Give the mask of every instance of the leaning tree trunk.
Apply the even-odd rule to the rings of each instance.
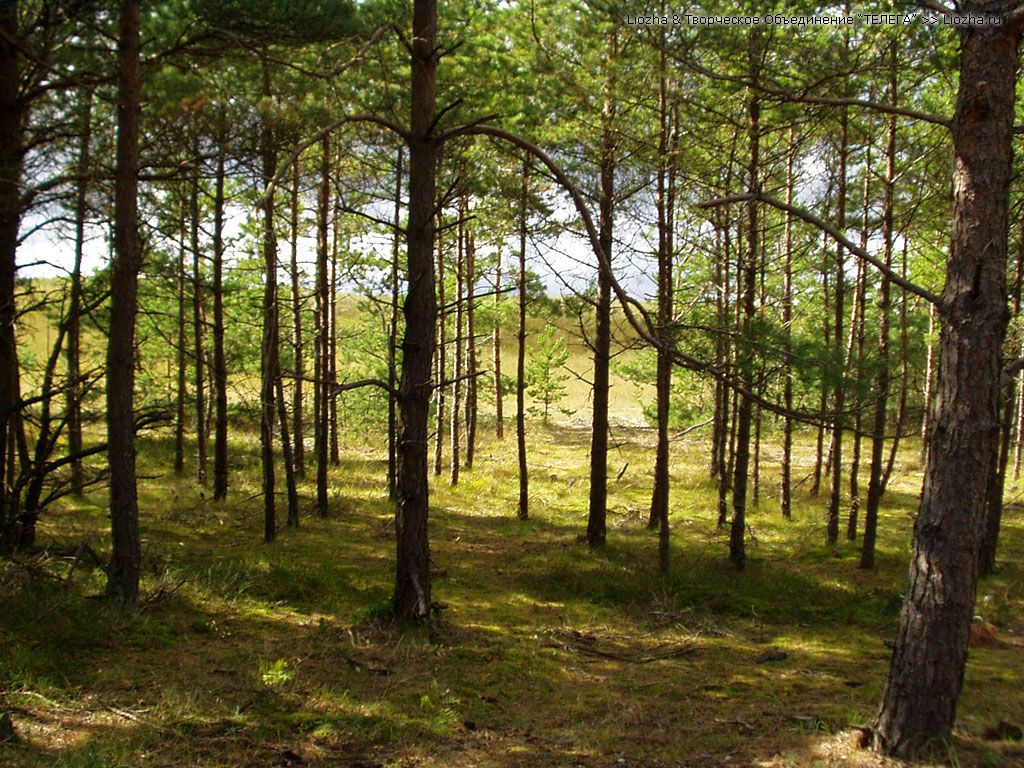
[[[121,0],[119,6],[117,140],[114,200],[114,258],[111,274],[110,331],[107,354],[107,416],[112,553],[107,572],[106,598],[109,602],[123,608],[134,608],[138,605],[141,550],[138,521],[134,410],[135,328],[138,305],[138,276],[141,266],[141,250],[138,229],[138,193],[140,94],[140,30],[141,4],[139,0]]]
[[[436,92],[437,48],[437,0],[414,0],[413,18],[411,92],[411,130],[409,136],[409,217],[407,233],[408,293],[404,306],[405,326],[402,373],[399,386],[398,499],[396,514],[396,541],[397,563],[393,604],[397,615],[404,618],[422,620],[429,618],[431,607],[430,559],[428,531],[429,498],[427,449],[432,360],[436,341],[436,303],[433,260],[436,171],[439,150],[434,136]]]
[[[1001,26],[960,28],[961,52],[957,104],[952,123],[954,204],[950,253],[940,315],[941,329],[935,410],[920,510],[916,520],[908,586],[880,711],[873,729],[878,749],[901,759],[914,759],[929,742],[949,738],[964,677],[977,582],[979,546],[983,535],[988,474],[998,447],[998,403],[1002,344],[1007,323],[1006,286],[1007,229],[1015,92],[1021,24],[1018,17]],[[962,3],[963,12],[994,12],[993,4]],[[1005,13],[1010,3],[1002,2],[997,9]]]

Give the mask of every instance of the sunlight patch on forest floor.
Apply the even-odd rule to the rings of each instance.
[[[919,473],[896,475],[882,518],[877,571],[857,569],[858,543],[823,544],[824,502],[798,490],[793,522],[777,514],[775,466],[765,464],[760,505],[752,510],[748,569],[738,574],[727,564],[727,533],[715,530],[715,487],[706,477],[706,449],[700,436],[673,443],[672,573],[666,580],[656,572],[657,536],[645,528],[650,480],[649,432],[619,429],[610,464],[623,476],[610,484],[609,544],[596,553],[577,541],[586,517],[585,432],[530,424],[532,519],[516,521],[514,442],[483,437],[475,468],[451,489],[444,474],[432,487],[432,537],[436,598],[448,606],[431,628],[394,628],[383,618],[392,578],[393,526],[380,453],[349,441],[333,477],[329,518],[303,517],[300,529],[282,529],[275,545],[263,545],[252,446],[233,445],[235,490],[226,505],[214,505],[189,481],[169,474],[169,443],[147,439],[142,446],[142,526],[145,543],[144,608],[132,618],[109,614],[94,597],[102,591],[102,574],[82,563],[64,588],[73,550],[84,539],[101,552],[107,545],[105,502],[99,495],[66,505],[41,523],[41,539],[51,554],[3,568],[1,580],[0,685],[2,706],[11,712],[22,744],[0,748],[6,766],[88,768],[179,766],[535,767],[894,766],[856,747],[856,726],[870,721],[879,700],[898,612]],[[1001,572],[980,585],[978,612],[999,629],[999,643],[972,649],[954,754],[960,766],[1010,765],[1024,758],[1018,744],[983,740],[985,730],[1024,711],[1023,533],[1019,508],[1006,511]],[[802,435],[800,467],[807,466],[810,435]]]

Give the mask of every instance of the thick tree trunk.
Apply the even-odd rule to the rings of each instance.
[[[598,274],[595,319],[592,429],[590,463],[590,484],[587,540],[590,547],[603,546],[606,539],[607,496],[607,454],[608,450],[611,326],[611,277],[602,264],[598,264]],[[616,109],[614,76],[610,72],[606,75],[603,118],[604,123],[601,150],[599,208],[599,242],[606,261],[610,266],[612,258],[615,199],[614,185],[616,166],[616,139],[613,129]],[[617,49],[617,36],[614,32],[609,35],[609,60],[615,60]]]
[[[138,229],[138,189],[140,98],[140,25],[141,9],[139,0],[121,0],[119,5],[117,134],[114,210],[114,258],[111,274],[111,300],[110,331],[107,354],[107,412],[112,552],[107,574],[106,596],[109,602],[124,609],[138,606],[141,551],[138,521],[134,411],[135,327],[138,303],[138,276],[141,266],[141,251]]]
[[[427,449],[431,371],[436,337],[436,303],[433,259],[437,148],[434,135],[437,57],[437,0],[414,0],[412,50],[409,217],[407,238],[409,292],[404,306],[405,322],[402,372],[399,395],[399,490],[396,519],[397,562],[394,607],[399,617],[422,620],[429,618],[431,606],[430,560],[428,530],[429,499]]]
[[[305,478],[304,419],[303,381],[305,372],[301,288],[301,275],[298,262],[298,247],[300,206],[299,201],[300,181],[299,162],[297,158],[293,163],[290,214],[290,254],[292,333],[293,369],[292,414],[293,425],[292,432],[294,447],[293,455],[296,476]]]
[[[516,392],[517,412],[516,419],[519,491],[517,513],[518,519],[525,520],[529,517],[528,473],[525,422],[525,362],[527,307],[526,250],[527,238],[527,215],[529,180],[529,162],[524,159],[522,171],[522,185],[519,218],[518,324],[517,377]]]
[[[964,676],[977,582],[979,548],[983,534],[988,474],[998,447],[998,407],[1001,349],[1007,323],[1006,286],[1007,227],[1015,93],[1021,25],[1016,19],[1002,26],[960,28],[961,54],[957,105],[952,124],[954,205],[951,244],[943,301],[935,415],[921,505],[915,525],[909,581],[886,686],[874,732],[879,749],[897,758],[914,759],[929,742],[950,737]],[[962,3],[962,12],[1005,11],[1011,3],[984,4]]]
[[[213,370],[212,383],[214,390],[215,409],[214,428],[214,500],[226,500],[228,489],[228,450],[227,367],[225,349],[224,289],[223,284],[224,253],[225,183],[225,149],[222,141],[218,146],[216,169],[214,206],[213,261]]]

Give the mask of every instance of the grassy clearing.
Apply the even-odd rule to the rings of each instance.
[[[824,502],[799,493],[793,522],[777,517],[774,475],[763,478],[761,506],[753,512],[749,568],[741,574],[728,567],[726,533],[714,530],[715,491],[705,474],[707,446],[697,432],[673,445],[672,574],[665,580],[656,573],[656,536],[645,529],[653,438],[649,431],[617,427],[611,474],[628,464],[621,480],[612,484],[609,546],[597,553],[576,541],[585,521],[587,432],[567,426],[545,428],[531,424],[532,520],[517,522],[514,443],[485,436],[475,466],[453,490],[443,477],[433,488],[432,536],[436,598],[449,606],[431,629],[392,627],[382,620],[392,576],[392,514],[383,483],[381,452],[349,439],[341,466],[332,470],[331,514],[325,521],[308,517],[269,547],[260,543],[258,460],[251,437],[233,444],[234,488],[228,504],[214,505],[190,482],[170,475],[171,443],[151,438],[141,445],[142,496],[146,605],[136,616],[114,616],[101,607],[102,574],[82,561],[66,583],[74,549],[83,540],[106,547],[105,498],[99,494],[66,506],[42,522],[41,539],[53,554],[5,568],[0,576],[0,707],[11,713],[22,743],[0,749],[0,764],[22,767],[215,766],[325,766],[809,766],[886,764],[855,749],[855,725],[869,721],[879,700],[903,586],[920,467],[902,461],[884,510],[877,572],[858,571],[856,544],[823,545]],[[1000,628],[1000,645],[973,648],[956,740],[940,757],[961,766],[1024,765],[1020,744],[983,740],[984,730],[1024,713],[1022,527],[1019,507],[1007,511],[1000,574],[982,584],[977,611]],[[807,434],[796,478],[810,470]],[[781,662],[757,660],[769,648],[788,654]],[[775,468],[774,448],[766,447],[765,466]]]

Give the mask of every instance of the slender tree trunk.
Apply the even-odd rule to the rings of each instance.
[[[399,148],[396,159],[393,231],[393,244],[390,281],[391,287],[391,300],[389,326],[388,365],[388,382],[389,386],[388,405],[388,479],[389,499],[397,499],[397,402],[395,394],[398,379],[397,372],[397,341],[400,297],[399,293],[400,285],[399,262],[401,241],[400,236],[402,180],[403,176],[403,149]]]
[[[412,53],[409,222],[407,231],[409,292],[404,306],[405,330],[399,400],[399,493],[396,518],[397,563],[394,608],[400,617],[423,620],[429,618],[431,603],[430,560],[428,530],[429,494],[427,472],[427,439],[429,411],[431,367],[436,339],[436,303],[433,259],[437,148],[433,133],[435,122],[437,51],[437,0],[414,0],[411,48]]]
[[[866,266],[863,260],[857,259],[854,304],[852,310],[846,369],[851,371],[855,367],[858,379],[863,371],[863,354],[865,338],[865,310],[867,277]],[[863,421],[863,398],[858,390],[853,425],[853,443],[850,468],[850,506],[847,524],[847,540],[854,541],[857,537],[860,502],[859,480]],[[867,251],[870,236],[871,166],[871,134],[869,125],[865,155],[865,174],[863,191],[860,248]]]
[[[226,500],[228,489],[228,450],[227,367],[225,349],[224,289],[223,284],[224,253],[225,167],[225,150],[222,140],[218,147],[216,170],[214,208],[213,263],[213,303],[214,323],[213,327],[214,363],[212,382],[215,394],[214,500]]]
[[[739,377],[743,390],[737,394],[739,401],[737,409],[737,443],[734,470],[733,497],[733,514],[730,531],[730,559],[737,568],[744,568],[746,559],[745,543],[747,487],[750,451],[750,434],[752,413],[753,371],[755,350],[754,323],[759,228],[757,203],[752,199],[747,206],[746,250],[741,270],[742,286],[742,336],[738,355]],[[748,100],[748,126],[749,162],[747,171],[749,192],[756,195],[760,192],[759,168],[760,164],[760,103],[757,91],[760,63],[760,31],[754,28],[749,32],[748,51],[748,65],[753,85]]]
[[[596,325],[594,347],[593,401],[590,467],[590,493],[587,532],[587,540],[590,547],[603,546],[606,541],[608,421],[611,331],[611,277],[603,265],[599,264],[596,307]],[[604,121],[600,167],[599,222],[599,236],[600,246],[609,265],[612,258],[615,199],[614,184],[616,165],[616,140],[613,128],[616,110],[614,76],[610,72],[606,75],[603,116]],[[613,31],[608,38],[608,53],[610,62],[617,57],[617,35]]]
[[[830,451],[831,461],[831,480],[826,532],[827,543],[835,545],[838,540],[843,479],[842,468],[842,451],[845,398],[845,382],[840,370],[833,390],[833,415]],[[836,357],[842,354],[845,347],[844,320],[845,308],[845,250],[842,245],[836,245],[835,281],[833,295],[833,340]],[[840,135],[836,227],[842,233],[846,228],[848,128],[848,108],[842,107],[840,115]]]
[[[878,300],[879,324],[877,372],[875,383],[875,395],[868,490],[860,564],[862,568],[874,568],[878,512],[884,488],[883,479],[883,454],[890,378],[889,363],[890,291],[889,278],[882,275]],[[896,152],[896,117],[890,114],[887,118],[886,175],[883,184],[883,260],[886,266],[891,266],[894,228],[893,217]],[[895,105],[897,98],[896,48],[894,43],[890,52],[889,101]]]
[[[672,123],[668,102],[667,55],[662,44],[659,54],[659,137],[656,199],[658,234],[658,266],[657,311],[660,340],[666,346],[657,350],[656,386],[657,438],[655,454],[654,481],[649,514],[648,527],[653,529],[664,524],[666,531],[669,505],[669,427],[671,388],[671,357],[667,345],[671,343],[669,330],[673,312],[673,213],[669,178],[674,159],[671,153],[675,143],[674,132],[671,137]],[[666,559],[661,565],[663,573],[668,571],[667,552]],[[661,10],[666,7],[662,1]]]
[[[894,468],[899,446],[906,421],[907,401],[909,378],[909,338],[907,293],[905,289],[901,289],[900,318],[900,363],[901,371],[900,386],[895,427],[888,457],[883,470],[881,485],[883,495],[886,489]],[[908,241],[904,238],[902,253],[902,277],[906,280],[907,272],[907,245]]]
[[[327,367],[328,377],[327,385],[331,394],[328,399],[329,417],[330,460],[332,466],[340,466],[338,406],[338,398],[333,394],[337,383],[337,324],[338,264],[340,235],[340,211],[336,205],[334,213],[332,245],[330,264],[330,279],[328,303]]]
[[[112,551],[107,573],[106,599],[120,608],[131,609],[138,605],[141,552],[138,518],[134,413],[135,329],[138,301],[138,276],[141,266],[141,251],[138,229],[139,126],[141,109],[140,25],[141,9],[139,0],[121,0],[119,4],[117,134],[114,204],[114,258],[111,274],[110,331],[107,354],[107,420]]]
[[[502,250],[499,246],[496,253],[494,313],[495,320],[492,339],[493,363],[495,386],[495,435],[498,440],[503,440],[504,434],[502,367],[501,311],[502,301]]]
[[[329,219],[331,208],[330,166],[331,158],[330,136],[326,134],[321,141],[321,173],[318,200],[317,220],[316,313],[317,334],[315,376],[315,439],[317,459],[317,514],[322,518],[328,515],[328,479],[330,402],[332,398],[329,361],[330,345],[329,323],[331,315],[328,264],[329,238]]]
[[[436,434],[434,447],[433,472],[435,476],[440,476],[443,469],[443,452],[444,446],[446,403],[447,352],[446,313],[442,311],[437,316],[437,343],[435,353],[436,381],[435,393],[436,405]],[[439,305],[445,308],[445,277],[443,228],[443,213],[438,212],[437,239],[437,292]]]
[[[282,450],[282,456],[285,473],[288,506],[287,517],[287,526],[292,527],[299,527],[299,505],[294,464],[293,447],[289,434],[287,409],[282,377],[278,375],[276,385],[278,420]]]
[[[988,472],[998,448],[997,412],[1002,344],[1007,323],[1006,282],[1007,231],[1015,91],[1021,23],[1014,19],[1002,26],[960,28],[960,72],[956,111],[952,122],[954,207],[951,242],[943,300],[935,418],[920,510],[916,519],[909,581],[882,704],[873,732],[879,749],[901,759],[914,759],[929,742],[950,737],[964,675],[977,583],[979,547],[983,536]],[[961,12],[1006,13],[1013,5],[964,2]]]
[[[475,317],[474,296],[476,280],[476,267],[475,263],[476,253],[473,228],[468,226],[466,234],[466,331],[467,337],[466,366],[469,377],[466,381],[466,412],[465,416],[466,442],[465,467],[472,470],[474,457],[477,420],[477,371],[478,365],[475,334]]]
[[[301,286],[301,274],[298,262],[298,248],[300,207],[299,203],[300,181],[299,162],[297,158],[293,163],[290,214],[290,234],[291,258],[290,262],[291,280],[292,340],[294,366],[292,409],[294,450],[293,455],[296,476],[305,478],[305,465],[303,380],[305,376]]]
[[[184,475],[187,384],[187,345],[185,255],[185,203],[182,188],[181,211],[179,222],[179,241],[177,268],[177,376],[174,469],[177,476]]]
[[[82,424],[81,339],[82,270],[85,236],[85,226],[88,213],[88,181],[91,163],[92,114],[93,89],[86,89],[83,95],[81,132],[77,162],[79,179],[76,184],[75,201],[75,253],[71,279],[70,297],[68,310],[67,367],[67,424],[68,454],[74,458],[71,464],[71,485],[73,493],[78,497],[82,494],[85,480],[83,462],[80,456],[83,447]]]
[[[274,222],[275,212],[274,193],[266,195],[263,201],[262,241],[264,281],[263,304],[263,323],[261,349],[261,417],[260,434],[264,505],[264,542],[272,542],[276,536],[276,482],[274,460],[275,385],[279,372],[277,356],[278,346],[277,307],[277,246]],[[264,188],[268,186],[277,173],[276,139],[269,119],[265,119],[261,127],[260,147]],[[264,49],[261,58],[264,98],[273,98],[269,61]]]
[[[780,470],[780,512],[784,518],[792,518],[792,494],[793,375],[791,359],[792,355],[793,287],[793,243],[792,239],[793,217],[788,210],[785,214],[784,235],[784,253],[782,315],[783,331],[785,335],[785,355],[783,373],[783,404],[784,408],[783,423],[782,455]],[[790,127],[788,138],[786,190],[786,204],[792,207],[795,183],[794,169],[795,149],[794,127]]]
[[[463,288],[465,247],[465,221],[466,215],[465,198],[461,199],[458,211],[456,254],[454,281],[456,291],[455,304],[454,366],[453,373],[450,437],[451,464],[450,469],[450,485],[454,486],[458,483],[460,467],[460,446],[461,442],[460,421],[462,402],[463,383],[461,379],[463,372],[463,352],[464,292]]]
[[[726,222],[722,230],[722,251],[716,254],[716,276],[718,280],[718,288],[716,292],[717,333],[716,338],[716,358],[721,368],[731,373],[731,348],[729,331],[731,312],[729,306],[729,296],[731,288],[730,265],[730,234],[731,224]],[[719,380],[718,384],[721,389],[717,415],[718,505],[717,530],[724,528],[728,520],[728,493],[730,489],[731,465],[729,448],[731,415],[736,399],[731,397],[731,390],[725,383]]]
[[[522,520],[528,519],[529,513],[528,477],[525,423],[525,365],[527,306],[526,248],[527,240],[527,214],[529,183],[529,163],[524,158],[522,172],[522,185],[519,222],[519,256],[518,295],[519,308],[518,319],[517,381],[516,390],[517,413],[516,418],[519,488],[519,499],[517,509],[518,518]]]
[[[190,182],[189,215],[190,221],[190,249],[192,253],[192,286],[194,379],[196,402],[197,480],[200,486],[205,486],[207,479],[207,439],[205,401],[205,358],[204,331],[205,321],[203,307],[202,275],[199,237],[200,215],[199,196],[200,192],[199,163],[200,150],[198,144],[194,149],[193,161],[197,164]]]

